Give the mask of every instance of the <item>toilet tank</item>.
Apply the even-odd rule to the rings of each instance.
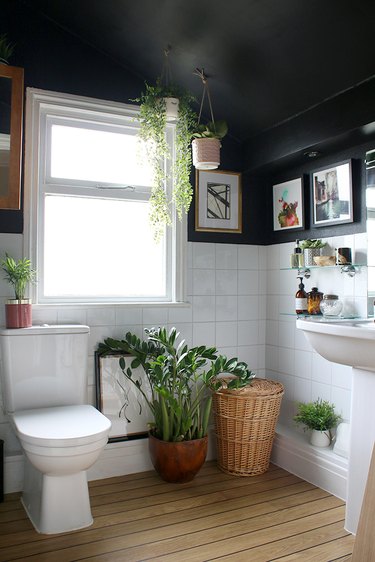
[[[89,327],[81,325],[44,325],[21,329],[0,329],[0,371],[3,401],[6,412],[11,413],[26,409],[65,405],[87,404],[87,368]]]

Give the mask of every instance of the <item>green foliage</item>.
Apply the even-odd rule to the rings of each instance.
[[[162,86],[159,79],[155,86],[145,83],[146,91],[138,98],[132,101],[140,102],[140,138],[145,142],[147,157],[153,169],[153,186],[150,201],[151,206],[150,221],[153,227],[155,238],[159,239],[163,233],[165,225],[171,224],[171,201],[167,200],[165,189],[168,175],[164,165],[164,159],[173,161],[165,135],[166,119],[166,105],[164,97],[174,97],[179,99],[178,119],[176,125],[176,137],[175,156],[173,170],[173,179],[172,200],[175,204],[177,213],[180,221],[183,213],[188,212],[192,199],[193,189],[190,183],[190,173],[192,164],[190,144],[193,130],[196,126],[196,116],[191,107],[193,97],[172,85],[167,87]]]
[[[305,425],[304,429],[311,429],[321,431],[326,431],[331,429],[336,426],[341,421],[342,417],[334,412],[334,405],[321,399],[317,399],[315,402],[305,403],[302,402],[298,404],[298,411],[294,418],[295,423]]]
[[[8,42],[8,39],[6,34],[1,34],[0,37],[0,59],[7,62],[13,53],[15,45],[12,44]]]
[[[196,127],[196,131],[191,135],[195,138],[211,138],[222,139],[226,135],[228,131],[228,127],[226,122],[222,120],[213,122],[211,121],[206,124],[200,124]]]
[[[236,376],[228,384],[228,388],[240,388],[249,384],[256,375],[247,369],[247,365],[236,358],[230,359],[218,354],[217,349],[213,347],[200,346],[189,349],[183,340],[177,343],[180,334],[173,327],[168,334],[165,328],[153,328],[145,331],[148,337],[147,342],[128,332],[123,340],[108,338],[98,346],[98,353],[103,355],[113,352],[121,352],[130,353],[134,358],[130,362],[123,357],[120,358],[120,367],[125,377],[134,384],[146,401],[154,418],[151,428],[155,436],[166,441],[181,441],[201,438],[206,435],[211,410],[212,398],[210,390],[216,390],[222,386],[217,376],[222,373],[229,373]],[[135,378],[133,370],[142,365],[146,376],[146,387]]]
[[[323,243],[321,239],[307,239],[303,241],[302,241],[300,246],[302,250],[307,249],[317,249],[322,248],[326,246],[326,244],[324,241]]]
[[[36,271],[31,268],[31,261],[24,257],[17,262],[6,253],[6,257],[0,263],[1,268],[5,273],[4,279],[10,283],[13,287],[15,292],[15,298],[18,300],[24,300],[26,288],[29,283],[36,283]]]

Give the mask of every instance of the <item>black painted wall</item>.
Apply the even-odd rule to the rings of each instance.
[[[286,125],[270,130],[242,146],[239,142],[229,136],[223,139],[221,170],[242,171],[243,207],[243,234],[197,233],[194,229],[194,202],[189,213],[188,228],[188,239],[192,241],[228,243],[265,244],[289,241],[296,238],[296,231],[274,233],[272,223],[272,185],[305,173],[305,204],[306,230],[298,233],[299,238],[330,236],[340,234],[365,231],[364,187],[365,183],[363,159],[366,150],[375,147],[375,128],[369,123],[375,116],[371,102],[375,83],[369,83],[337,100],[329,100],[329,105]],[[14,65],[23,67],[25,72],[25,87],[32,87],[128,103],[131,98],[137,97],[143,88],[143,79],[130,73],[127,69],[60,28],[48,20],[40,17],[18,0],[1,0],[0,34],[6,32],[12,42],[16,43],[15,53],[10,62]],[[347,159],[354,158],[354,224],[309,230],[309,174],[312,169]],[[0,211],[0,232],[22,233],[23,229],[23,211]],[[304,147],[313,145],[322,147],[324,156],[312,162],[300,157]],[[191,181],[195,184],[194,173]]]

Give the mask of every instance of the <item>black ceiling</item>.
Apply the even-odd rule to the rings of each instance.
[[[192,74],[196,67],[203,68],[208,76],[215,118],[228,120],[231,135],[241,140],[246,140],[325,101],[341,92],[352,88],[375,75],[374,39],[375,19],[375,0],[130,0],[25,0],[25,4],[42,13],[66,30],[117,61],[140,78],[153,82],[162,70],[163,52],[167,45],[172,45],[170,60],[174,81],[192,91],[200,101],[202,86],[200,80]]]

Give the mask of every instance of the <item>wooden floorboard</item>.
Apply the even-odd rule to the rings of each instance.
[[[0,562],[22,561],[31,562],[73,562],[81,560],[88,562],[138,562],[148,560],[160,562],[246,561],[257,562],[350,562],[354,540],[343,528],[345,507],[343,501],[273,465],[264,475],[246,478],[227,475],[218,470],[213,461],[205,465],[193,482],[180,485],[164,483],[153,471],[102,480],[90,483],[90,492],[94,524],[85,530],[58,535],[42,535],[35,532],[22,507],[18,493],[7,495],[0,507]]]

